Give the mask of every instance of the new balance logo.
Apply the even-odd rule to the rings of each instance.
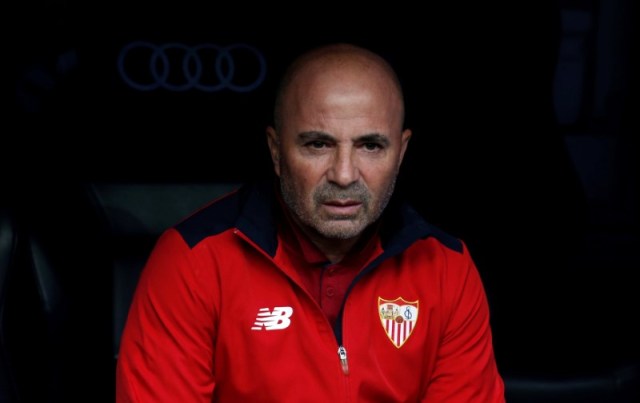
[[[281,330],[287,328],[291,322],[290,318],[294,310],[290,307],[274,307],[273,312],[268,308],[260,308],[255,321],[251,329],[254,330]]]

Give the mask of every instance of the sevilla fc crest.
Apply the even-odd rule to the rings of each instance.
[[[383,328],[391,342],[399,349],[407,340],[415,328],[418,316],[418,301],[407,301],[400,297],[393,300],[388,300],[378,297],[378,309],[381,323]]]

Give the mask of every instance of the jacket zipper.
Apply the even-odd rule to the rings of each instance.
[[[342,370],[345,375],[349,375],[349,369],[347,357],[347,352],[345,347],[341,345],[340,345],[338,349],[338,354],[340,361]]]
[[[349,367],[347,357],[347,353],[346,349],[342,344],[342,333],[341,324],[339,324],[333,330],[338,346],[338,355],[340,363],[341,368],[344,375],[349,375]],[[240,230],[236,228],[234,231],[235,234],[247,242],[267,257],[272,261],[273,261],[272,257],[266,253],[263,249],[259,247],[248,237]],[[342,319],[342,311],[344,308],[344,301],[339,314],[337,322],[340,323]],[[304,288],[298,285],[308,296],[309,298],[313,299]],[[335,329],[340,328],[339,332]],[[349,289],[354,285],[352,284]]]
[[[345,375],[349,375],[350,370],[349,368],[347,356],[347,351],[343,344],[343,324],[342,326],[344,310],[347,298],[355,285],[363,276],[370,272],[385,259],[395,255],[395,254],[399,252],[393,251],[395,253],[383,253],[372,261],[359,273],[356,276],[347,289],[336,321],[336,324],[333,330],[338,344],[338,354],[342,370]]]
[[[366,274],[370,272],[382,261],[397,254],[405,248],[397,247],[386,251],[372,261],[357,275],[349,286],[346,292],[336,321],[336,325],[333,330],[338,346],[338,350],[337,351],[342,371],[344,375],[349,375],[350,371],[347,356],[347,351],[343,344],[343,334],[342,323],[345,304],[347,298],[356,283]],[[272,261],[274,261],[272,257],[259,247],[248,237],[240,230],[238,228],[234,229],[234,233],[239,236],[266,256]],[[298,285],[308,296],[308,297],[313,299],[304,288]]]

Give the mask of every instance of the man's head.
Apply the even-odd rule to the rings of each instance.
[[[325,239],[356,239],[366,227],[378,219],[392,195],[399,168],[411,134],[410,130],[403,130],[404,110],[402,90],[394,71],[381,57],[365,49],[345,44],[337,44],[316,49],[300,57],[290,66],[283,79],[277,95],[274,116],[275,127],[267,128],[268,143],[276,173],[279,177],[283,199],[292,212],[295,219],[313,236]]]

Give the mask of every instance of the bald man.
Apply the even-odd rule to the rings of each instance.
[[[368,50],[348,44],[336,44],[315,49],[299,57],[286,72],[277,93],[273,127],[267,127],[267,141],[275,172],[275,183],[251,183],[209,205],[163,233],[150,256],[139,281],[121,341],[116,384],[118,402],[419,402],[504,402],[504,385],[495,364],[487,301],[479,275],[464,243],[427,223],[409,206],[393,197],[396,179],[412,132],[404,127],[403,93],[395,72],[384,59]]]

